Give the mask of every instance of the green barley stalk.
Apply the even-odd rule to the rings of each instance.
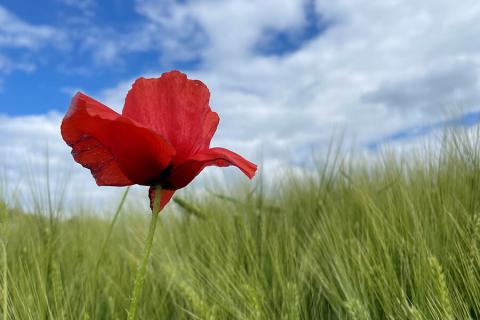
[[[370,319],[368,312],[360,301],[356,299],[348,299],[345,304],[345,308],[347,311],[352,320],[365,320]]]
[[[8,269],[7,252],[5,244],[1,242],[2,246],[3,260],[3,291],[2,289],[3,297],[3,320],[7,320],[9,315],[8,308],[8,293],[9,295],[8,288]]]
[[[173,201],[178,205],[187,213],[197,218],[204,219],[206,218],[206,215],[199,209],[185,200],[177,196],[173,198]]]
[[[99,269],[102,259],[111,237],[113,232],[114,227],[117,221],[121,211],[125,202],[130,189],[129,185],[125,190],[119,203],[116,210],[113,218],[111,222],[110,223],[109,228],[107,232],[107,234],[104,240],[100,251],[98,255],[97,261],[95,266],[94,277],[95,281],[97,281]]]
[[[440,263],[435,256],[429,256],[429,262],[430,268],[437,285],[436,289],[438,296],[440,304],[444,312],[445,319],[454,319],[452,306],[446,281],[446,278]]]

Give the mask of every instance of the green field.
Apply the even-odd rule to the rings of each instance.
[[[480,139],[457,136],[445,140],[440,151],[406,156],[384,153],[375,160],[347,161],[334,151],[313,170],[301,175],[297,173],[280,177],[271,185],[263,185],[260,180],[233,188],[233,182],[203,198],[188,196],[177,200],[159,219],[154,245],[139,306],[139,319],[480,319]],[[148,228],[149,215],[128,205],[121,212],[108,241],[110,220],[83,212],[67,217],[46,212],[25,213],[0,204],[0,308],[3,319],[125,319],[132,285]]]

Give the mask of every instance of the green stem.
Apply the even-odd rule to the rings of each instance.
[[[148,262],[153,242],[154,235],[158,219],[159,214],[161,193],[161,188],[157,186],[155,190],[155,194],[153,210],[151,219],[150,223],[149,232],[146,239],[143,257],[141,264],[137,270],[133,291],[131,297],[130,305],[128,315],[128,320],[134,320],[136,319],[138,299],[142,289],[145,276],[146,267]]]
[[[3,319],[6,320],[8,319],[8,270],[7,253],[5,244],[2,242],[4,261],[3,270],[4,268],[3,283]]]
[[[111,237],[114,227],[124,204],[127,196],[130,189],[130,185],[129,188],[128,186],[123,194],[123,195],[119,204],[112,220],[109,226],[108,232],[106,238],[105,237],[98,259],[97,257],[97,262],[95,268],[94,278],[96,282],[96,280],[98,276],[99,267],[105,251]]]
[[[93,297],[94,301],[93,306],[95,314],[96,314],[97,306],[98,298],[97,300],[98,290],[98,276],[101,262],[105,252],[107,246],[110,241],[111,236],[113,232],[114,227],[122,209],[125,202],[130,189],[130,186],[126,188],[123,194],[119,204],[118,205],[116,211],[112,220],[110,223],[106,238],[104,240],[100,251],[97,260],[94,271],[94,279],[93,277],[95,289]]]

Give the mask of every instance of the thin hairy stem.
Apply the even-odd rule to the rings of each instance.
[[[142,261],[137,271],[135,280],[134,287],[131,297],[130,305],[128,315],[128,320],[132,320],[136,319],[138,299],[140,295],[143,286],[145,275],[146,268],[150,255],[159,214],[160,203],[161,193],[161,188],[157,187],[155,190],[154,204],[150,224],[149,230],[145,244],[144,252]]]

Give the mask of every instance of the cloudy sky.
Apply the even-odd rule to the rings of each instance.
[[[206,83],[212,92],[211,107],[220,114],[221,122],[212,144],[230,148],[255,161],[262,160],[264,170],[272,170],[280,164],[301,165],[313,150],[320,152],[326,148],[333,136],[342,134],[346,143],[374,151],[379,145],[415,139],[439,128],[441,123],[470,125],[478,120],[480,85],[480,2],[476,0],[335,0],[101,0],[1,0],[0,5],[0,154],[3,179],[18,190],[24,190],[25,180],[38,180],[41,185],[45,170],[45,157],[47,149],[51,171],[69,173],[71,189],[83,190],[87,197],[99,197],[95,186],[87,171],[73,164],[59,134],[59,124],[73,94],[80,90],[121,111],[124,97],[134,79],[140,76],[155,77],[168,70],[179,69]],[[452,110],[460,110],[459,121],[445,121]]]

